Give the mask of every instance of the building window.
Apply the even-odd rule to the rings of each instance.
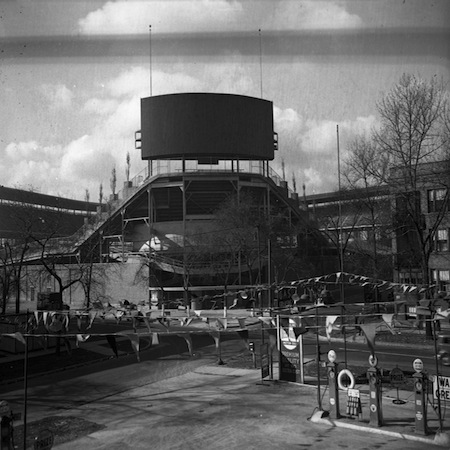
[[[435,236],[435,251],[440,252],[448,252],[449,250],[449,230],[447,229],[438,229]]]
[[[442,188],[436,189],[428,190],[428,213],[434,212],[438,212],[442,210],[446,202],[448,202],[448,199],[446,199],[447,193],[447,189]]]
[[[423,276],[422,278],[422,273],[418,272],[406,272],[408,271],[402,272],[403,271],[399,272],[399,281],[400,283],[409,284],[422,284]]]
[[[438,290],[443,291],[450,291],[450,270],[432,270],[432,274],[433,282],[438,285]]]

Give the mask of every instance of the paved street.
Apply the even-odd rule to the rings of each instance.
[[[234,340],[223,340],[221,347],[221,357],[225,365],[218,365],[218,355],[211,336],[204,342],[204,337],[194,345],[194,356],[190,356],[183,338],[170,350],[167,342],[152,348],[143,348],[139,364],[134,353],[121,354],[119,358],[110,358],[111,350],[102,340],[84,343],[89,350],[107,358],[85,367],[30,378],[27,393],[27,421],[30,430],[32,423],[46,417],[66,418],[68,423],[81,418],[97,426],[97,430],[69,442],[55,441],[55,448],[68,449],[90,448],[95,449],[162,449],[289,448],[305,447],[318,449],[341,448],[418,449],[428,448],[434,444],[434,433],[439,426],[436,413],[428,406],[430,436],[420,436],[415,433],[414,414],[414,392],[400,390],[398,395],[406,403],[399,405],[394,403],[398,392],[387,385],[383,387],[383,427],[369,427],[368,383],[359,386],[363,412],[361,420],[345,418],[334,421],[317,415],[318,400],[314,377],[307,377],[308,385],[279,382],[276,362],[273,379],[261,383],[259,370],[236,368],[231,361],[239,354],[248,354],[244,344],[236,335]],[[24,393],[22,383],[1,386],[1,397],[9,402],[14,412],[23,411]],[[413,353],[404,347],[386,349],[394,355],[400,353],[408,365],[411,358],[422,355],[424,350],[415,348]],[[353,358],[365,342],[349,342],[348,349]],[[322,408],[329,411],[329,394],[322,383]],[[450,422],[443,402],[444,432],[450,431]],[[251,335],[258,343],[261,328],[257,326],[252,328]],[[341,391],[341,412],[345,415],[346,393]],[[336,348],[341,359],[342,342],[334,341],[329,345]],[[328,341],[324,337],[321,341],[322,351],[327,349]],[[314,345],[306,339],[309,350],[314,358]],[[368,363],[363,356],[364,366]]]
[[[368,407],[367,398],[363,399],[365,423],[353,420],[330,422],[325,418],[313,423],[317,409],[317,392],[316,387],[268,380],[261,384],[259,370],[240,369],[218,365],[214,346],[202,349],[194,359],[186,353],[156,360],[134,361],[128,365],[60,381],[53,377],[49,383],[29,388],[28,396],[28,423],[49,416],[72,418],[79,417],[102,426],[100,430],[70,442],[54,444],[57,449],[178,449],[274,449],[306,448],[323,449],[337,448],[380,449],[424,449],[433,445],[433,436],[423,437],[414,434],[414,406],[410,391],[399,394],[409,401],[400,407],[392,403],[392,397],[384,399],[386,425],[379,429],[367,428]],[[237,345],[242,351],[242,343],[236,341],[223,343],[222,356],[225,362],[235,355]],[[8,393],[8,400],[16,411],[23,403],[23,390]],[[328,409],[328,393],[323,391],[323,408]],[[341,404],[345,406],[345,392]]]

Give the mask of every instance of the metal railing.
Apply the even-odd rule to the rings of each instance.
[[[268,177],[278,186],[286,189],[289,197],[294,198],[296,193],[288,186],[286,181],[272,168],[269,166],[267,171],[263,161],[239,161],[239,170],[234,166],[230,160],[225,160],[221,161],[217,164],[198,164],[196,160],[189,161],[185,161],[185,167],[183,172],[182,164],[182,160],[159,160],[151,162],[151,166],[146,166],[130,180],[130,187],[119,191],[117,197],[122,200],[128,199],[135,193],[136,189],[144,184],[150,176],[154,176],[174,174],[179,175],[183,173],[209,173],[224,172],[244,174],[254,174]]]

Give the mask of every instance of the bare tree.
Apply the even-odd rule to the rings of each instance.
[[[14,266],[15,265],[11,264],[12,260],[12,249],[10,243],[6,241],[1,243],[0,250],[0,289],[2,301],[1,304],[1,314],[5,314],[8,301],[9,301],[13,288],[15,279],[14,276]]]
[[[90,193],[88,189],[85,189],[85,197],[86,207],[86,211],[88,218],[90,215],[89,205],[90,197]]]
[[[353,250],[362,257],[357,266],[367,268],[372,277],[377,278],[389,279],[392,275],[392,263],[387,261],[386,254],[386,249],[391,237],[392,229],[390,225],[390,209],[389,192],[381,177],[373,176],[377,171],[383,174],[383,180],[386,169],[377,147],[372,140],[364,135],[355,138],[348,147],[348,153],[343,165],[343,172],[344,184],[346,191],[355,193],[351,203],[359,210],[357,224],[360,228],[360,237],[365,239],[354,240],[352,244]],[[351,258],[356,262],[359,258]],[[362,266],[360,262],[366,262]]]
[[[117,168],[113,167],[111,173],[110,183],[111,191],[113,198],[114,199],[115,199],[116,193],[117,180],[116,169]]]
[[[103,190],[103,185],[104,184],[100,183],[99,188],[99,201],[100,207],[102,206],[103,198],[104,197]]]
[[[446,128],[448,124],[447,110],[448,106],[448,99],[444,84],[434,77],[429,83],[409,74],[404,74],[392,89],[377,105],[381,126],[375,131],[373,136],[375,144],[380,149],[384,164],[381,168],[387,167],[392,169],[398,167],[405,168],[402,182],[406,181],[410,187],[415,187],[417,175],[417,168],[419,164],[444,159],[445,152],[448,152],[449,138]],[[389,177],[386,181],[391,182],[389,172],[376,171],[377,178]]]
[[[449,162],[444,160],[448,155],[449,140],[448,129],[448,97],[444,84],[435,78],[428,82],[419,79],[412,75],[403,75],[398,83],[377,105],[381,123],[380,129],[374,131],[373,138],[374,144],[380,153],[380,164],[375,168],[373,175],[379,180],[388,184],[396,202],[395,232],[409,241],[409,247],[416,250],[417,262],[421,267],[423,284],[430,284],[429,258],[433,250],[437,231],[448,209],[450,185]],[[443,200],[433,216],[428,215],[428,223],[425,223],[423,212],[425,200],[420,198],[420,193],[425,186],[441,186],[445,193]]]
[[[404,74],[399,81],[376,105],[379,116],[379,125],[369,138],[361,137],[354,141],[350,147],[350,156],[347,162],[347,180],[354,185],[373,188],[387,186],[392,200],[393,214],[394,254],[397,270],[420,270],[420,278],[416,281],[430,285],[430,258],[436,247],[436,239],[441,226],[448,215],[450,187],[450,156],[449,97],[443,82],[434,77],[429,82],[409,74]]]
[[[130,177],[130,169],[131,167],[130,154],[131,153],[127,152],[126,157],[126,177],[127,185],[128,185]]]

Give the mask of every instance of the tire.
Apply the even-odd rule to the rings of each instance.
[[[337,381],[339,389],[346,391],[349,389],[353,389],[355,385],[355,379],[351,371],[347,369],[344,369],[339,372],[337,379]],[[349,385],[347,386],[344,385],[343,380],[346,376],[350,381]]]

